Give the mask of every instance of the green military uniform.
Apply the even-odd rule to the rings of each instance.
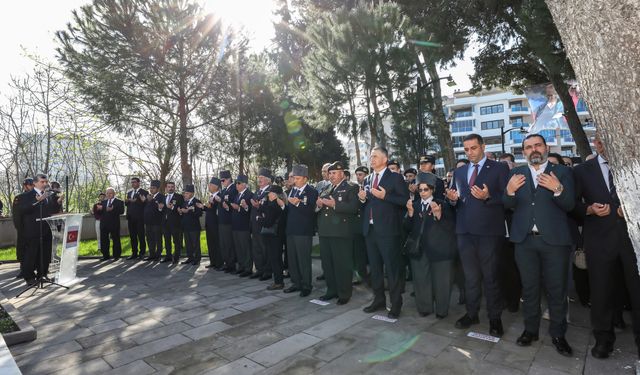
[[[327,299],[336,297],[345,302],[350,299],[352,292],[353,252],[353,222],[359,208],[358,193],[358,187],[343,181],[329,191],[325,198],[332,197],[335,201],[335,208],[323,206],[318,213],[318,232],[320,240],[320,245],[322,266],[326,279],[327,291],[324,297]]]

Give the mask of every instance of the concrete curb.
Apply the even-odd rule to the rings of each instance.
[[[18,327],[19,331],[2,334],[7,346],[12,346],[18,344],[35,340],[37,337],[37,331],[30,323],[12,304],[0,291],[0,303],[14,321]]]

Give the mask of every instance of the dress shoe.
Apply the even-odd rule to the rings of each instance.
[[[593,348],[592,347],[591,353],[594,358],[603,359],[605,359],[609,357],[609,356],[613,351],[613,344],[608,342],[602,341],[596,341],[596,343]]]
[[[106,261],[110,259],[109,257],[103,257],[98,260],[101,262]]]
[[[254,273],[250,276],[248,277],[251,279],[258,279],[263,276],[261,275],[263,274],[258,273]]]
[[[311,291],[312,290],[306,289],[302,289],[300,292],[300,297],[305,297],[309,295],[310,295]]]
[[[430,315],[432,313],[426,312],[419,312],[419,316],[422,317],[426,317]]]
[[[164,258],[160,263],[165,263],[170,262],[173,260],[171,259]]]
[[[398,311],[394,311],[392,310],[388,312],[387,317],[390,319],[398,319],[400,314],[400,312]]]
[[[191,259],[187,259],[187,260],[180,262],[180,264],[190,264],[194,261]]]
[[[284,284],[276,284],[274,283],[266,288],[266,289],[271,291],[274,290],[280,290],[284,288]]]
[[[467,314],[466,313],[463,317],[456,321],[455,326],[456,328],[461,329],[467,329],[471,327],[471,326],[475,324],[479,324],[479,319],[477,316],[473,317],[471,317]]]
[[[538,341],[539,337],[540,336],[536,333],[531,333],[525,330],[518,339],[517,338],[516,344],[520,346],[526,347],[531,345],[533,341]]]
[[[200,261],[195,260],[190,263],[195,266],[199,266],[200,265]]]
[[[291,293],[296,292],[300,290],[298,287],[294,286],[290,286],[290,287],[283,290],[284,293]]]
[[[339,298],[336,303],[338,305],[343,305],[349,302],[349,298]]]
[[[317,277],[316,278],[317,281],[322,281],[326,280],[325,275],[323,274]]]
[[[272,275],[264,275],[264,273],[258,280],[260,281],[264,281],[272,279]]]
[[[235,269],[233,268],[226,268],[225,267],[224,272],[227,273],[235,274]]]
[[[37,284],[37,280],[35,279],[26,279],[25,282],[28,287],[29,285],[29,287],[34,285]]]
[[[22,271],[19,271],[15,278],[18,279],[24,278],[23,277]]]
[[[489,334],[492,336],[497,337],[501,337],[504,333],[504,331],[501,319],[491,319],[490,322],[490,329]]]
[[[180,262],[178,260],[174,260],[170,263],[172,263],[172,265],[176,265]]]
[[[251,271],[246,271],[241,273],[237,276],[242,277],[248,277],[252,275]]]
[[[572,349],[564,337],[552,337],[552,342],[555,347],[557,352],[562,355],[568,357],[572,356]]]
[[[334,295],[335,296],[329,295],[324,295],[319,297],[319,300],[324,301],[328,301],[332,299],[338,297]]]
[[[128,257],[127,256],[126,260],[133,260],[137,259],[137,255],[132,255]]]
[[[208,265],[204,267],[208,269],[211,268],[216,269],[218,268],[211,264]]]
[[[366,313],[372,313],[377,311],[386,309],[386,303],[384,302],[374,302],[362,310]]]

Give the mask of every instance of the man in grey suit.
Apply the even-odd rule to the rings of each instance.
[[[525,329],[516,343],[521,346],[530,346],[533,341],[537,341],[541,315],[540,303],[541,283],[546,291],[550,316],[549,332],[556,350],[563,356],[572,356],[572,350],[565,338],[567,327],[566,315],[568,306],[567,301],[567,290],[569,259],[572,241],[567,213],[573,209],[575,204],[574,182],[572,171],[567,167],[550,163],[547,159],[549,150],[544,138],[538,134],[530,134],[523,140],[523,152],[529,164],[511,170],[508,184],[503,197],[505,208],[513,210],[513,216],[510,232],[510,241],[515,243],[515,257],[521,276],[523,288],[523,302],[522,306]]]

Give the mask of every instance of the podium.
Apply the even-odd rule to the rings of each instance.
[[[78,255],[82,225],[82,214],[61,214],[41,219],[49,225],[52,235],[52,254],[50,266],[50,272],[54,274],[54,281],[64,286],[68,286],[78,281],[76,275],[78,260]]]

